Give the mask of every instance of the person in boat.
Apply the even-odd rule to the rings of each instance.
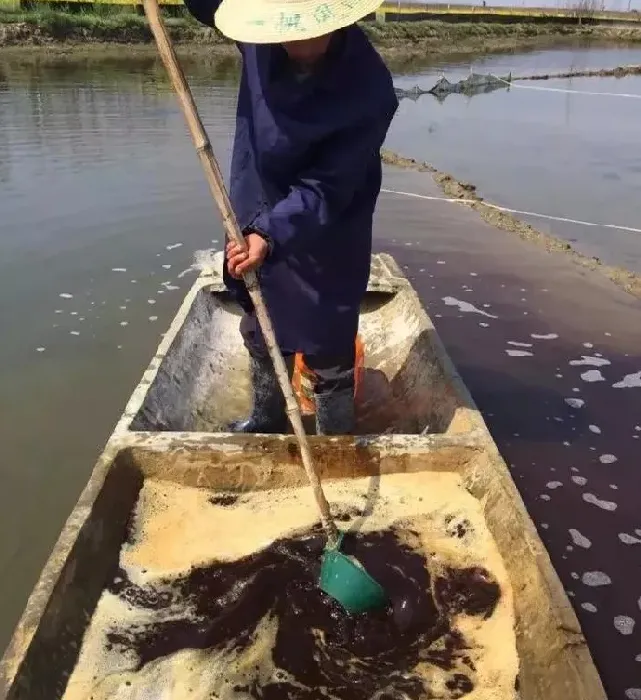
[[[281,351],[292,367],[295,353],[300,352],[315,377],[316,426],[318,434],[349,434],[354,429],[354,362],[359,310],[368,282],[372,242],[372,219],[383,176],[379,152],[398,105],[390,72],[356,22],[379,7],[380,0],[184,0],[194,18],[234,40],[243,57],[229,187],[231,203],[248,247],[247,253],[228,241],[223,276],[229,290],[244,310],[240,328],[250,359],[253,407],[250,417],[232,424],[231,430],[242,432],[286,432],[287,422],[284,400],[250,299],[241,278],[245,272],[256,271]]]

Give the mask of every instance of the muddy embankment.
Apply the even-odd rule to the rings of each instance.
[[[410,59],[436,53],[492,52],[572,41],[597,41],[603,43],[641,43],[641,26],[587,25],[525,22],[510,24],[471,22],[452,23],[439,21],[363,23],[363,27],[382,54],[390,60]],[[69,52],[102,48],[106,50],[127,44],[137,51],[153,49],[153,39],[144,16],[128,12],[114,12],[105,14],[75,13],[46,10],[17,12],[0,10],[0,46],[4,49],[19,49]],[[167,17],[166,23],[173,40],[179,45],[183,53],[202,52],[226,54],[233,50],[233,45],[216,31],[202,26],[187,16]]]
[[[549,252],[568,254],[575,263],[585,268],[600,272],[617,285],[635,297],[641,298],[641,276],[623,268],[603,264],[599,258],[586,256],[575,250],[570,243],[560,238],[539,231],[529,224],[522,221],[511,214],[500,210],[477,194],[475,185],[459,181],[450,175],[439,171],[429,164],[406,157],[384,149],[381,155],[384,163],[398,167],[411,169],[431,174],[445,195],[449,198],[462,200],[460,206],[468,206],[476,210],[484,220],[500,229],[515,233],[522,239],[543,247]]]
[[[558,79],[580,78],[587,77],[611,77],[620,78],[633,75],[641,75],[641,65],[628,64],[615,67],[611,69],[576,70],[565,72],[545,74],[537,74],[512,77],[513,81],[540,81]]]

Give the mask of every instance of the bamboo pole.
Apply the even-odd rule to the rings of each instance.
[[[144,8],[162,60],[168,73],[177,96],[212,194],[221,214],[225,231],[227,237],[246,249],[246,244],[233,211],[219,166],[199,115],[190,89],[161,17],[157,0],[143,0]],[[318,474],[315,470],[307,437],[303,425],[299,406],[292,389],[286,365],[277,345],[273,328],[255,273],[251,272],[242,276],[256,311],[257,317],[286,402],[286,411],[299,444],[303,464],[312,488],[314,497],[319,510],[322,524],[328,536],[330,546],[338,542],[338,531],[330,513],[329,505],[324,495]]]

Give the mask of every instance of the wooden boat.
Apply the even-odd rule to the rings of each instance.
[[[156,478],[214,490],[247,490],[304,485],[304,473],[297,462],[295,438],[288,435],[234,435],[216,431],[229,416],[248,409],[247,361],[237,329],[240,316],[215,269],[205,270],[192,287],[129,402],[59,538],[23,613],[0,667],[0,699],[5,700],[51,700],[62,697],[89,622],[106,581],[116,567],[131,511],[145,479]],[[507,568],[514,593],[517,646],[520,666],[518,695],[523,700],[605,700],[605,694],[574,613],[506,467],[474,403],[451,362],[413,288],[389,255],[373,257],[372,275],[362,311],[360,330],[367,350],[358,437],[310,437],[312,449],[326,479],[421,471],[458,472],[471,495],[483,502],[485,519]]]

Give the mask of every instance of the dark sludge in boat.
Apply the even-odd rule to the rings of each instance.
[[[121,569],[108,589],[139,608],[160,609],[182,600],[196,615],[108,635],[109,645],[136,652],[140,666],[183,649],[243,649],[251,644],[258,624],[268,613],[278,618],[278,629],[272,655],[274,665],[282,671],[260,687],[243,686],[244,695],[267,700],[316,700],[320,693],[345,700],[367,700],[375,695],[382,700],[432,697],[426,680],[413,670],[421,662],[428,662],[448,672],[446,684],[450,699],[463,697],[474,689],[474,664],[468,656],[464,637],[450,626],[450,615],[461,612],[486,618],[492,615],[501,596],[499,585],[484,568],[450,569],[432,582],[423,556],[400,539],[395,529],[345,536],[343,552],[356,557],[388,593],[391,601],[387,609],[351,616],[317,587],[319,569],[325,538],[318,527],[302,535],[276,541],[264,550],[237,561],[193,569],[186,577],[162,583],[163,595],[131,583]]]

